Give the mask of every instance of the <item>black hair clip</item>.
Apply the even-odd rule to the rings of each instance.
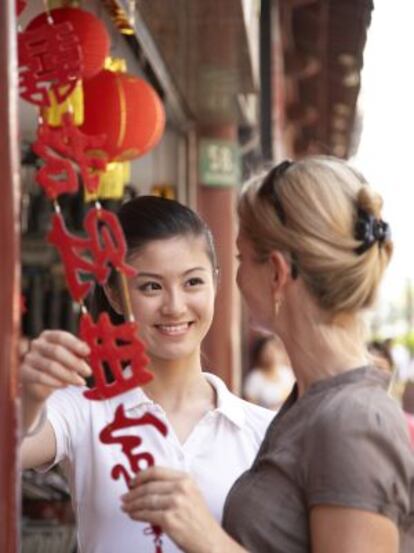
[[[266,197],[270,199],[275,209],[280,220],[284,224],[286,224],[286,216],[277,193],[277,180],[286,172],[288,168],[292,166],[294,162],[289,160],[285,160],[272,168],[265,177],[258,193],[259,197]]]
[[[360,255],[368,250],[374,243],[378,242],[380,245],[391,238],[391,233],[389,224],[380,219],[378,219],[373,215],[368,213],[359,207],[358,212],[358,217],[355,226],[354,237],[363,243],[353,251],[359,255]]]

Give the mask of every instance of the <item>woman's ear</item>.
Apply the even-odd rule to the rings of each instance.
[[[108,301],[110,304],[113,310],[120,315],[123,315],[123,311],[121,306],[121,302],[120,302],[118,293],[111,287],[107,284],[106,283],[103,287],[106,296]]]
[[[290,276],[291,268],[290,270],[290,265],[282,253],[276,250],[271,252],[269,257],[269,261],[271,269],[271,283],[273,294],[279,295],[288,281]]]

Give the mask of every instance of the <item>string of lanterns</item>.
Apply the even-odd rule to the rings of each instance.
[[[126,243],[116,214],[101,207],[99,199],[107,194],[108,180],[112,183],[109,193],[112,197],[122,197],[126,163],[145,154],[159,142],[165,128],[165,114],[162,103],[154,89],[143,79],[127,73],[117,63],[107,63],[110,45],[110,39],[104,24],[91,13],[76,7],[59,7],[49,9],[35,17],[18,36],[19,76],[19,92],[21,97],[39,108],[37,136],[32,148],[43,162],[35,178],[52,203],[54,210],[48,240],[59,250],[70,295],[81,307],[79,336],[91,347],[89,361],[93,374],[93,387],[83,393],[88,400],[99,401],[118,395],[148,382],[153,376],[147,369],[148,359],[138,337],[137,326],[130,307],[126,278],[136,273],[126,262]],[[103,445],[120,444],[124,457],[112,469],[110,475],[115,480],[124,479],[126,487],[135,473],[155,463],[154,456],[148,451],[135,452],[143,441],[137,434],[132,444],[130,436],[121,434],[129,427],[151,425],[164,437],[167,433],[167,426],[150,412],[138,418],[127,417],[122,402],[117,408],[112,421],[101,430],[99,437]],[[104,286],[112,272],[116,271],[119,292],[125,309],[125,324],[113,325],[107,313],[100,314],[97,321],[93,320],[84,301],[95,281]],[[82,188],[86,202],[92,202],[84,221],[84,232],[81,237],[68,231],[59,204],[61,194],[76,194]],[[162,553],[162,529],[151,525],[145,533],[152,535],[156,553]],[[16,8],[18,15],[25,9],[26,1],[16,0]],[[114,381],[108,382],[106,370],[109,366]],[[129,366],[128,374],[123,370],[124,362]]]

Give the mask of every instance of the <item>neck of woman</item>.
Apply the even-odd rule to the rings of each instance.
[[[215,403],[215,394],[212,387],[203,376],[200,361],[200,356],[198,355],[188,359],[170,360],[158,359],[154,357],[151,358],[149,368],[154,375],[154,379],[143,388],[148,397],[163,407],[166,412],[177,412],[192,405],[204,404],[209,405],[213,408]]]
[[[282,329],[277,331],[285,344],[298,384],[298,391],[300,396],[304,394],[313,383],[368,364],[370,359],[365,343],[364,337],[365,333],[363,323],[355,315],[333,319],[319,310],[305,310],[300,311],[300,317],[295,317],[295,321],[292,320],[285,322],[284,328],[294,328],[294,332],[287,332]]]

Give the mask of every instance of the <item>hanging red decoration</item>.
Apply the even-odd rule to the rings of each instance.
[[[75,33],[78,38],[83,57],[83,69],[81,73],[81,77],[86,79],[92,77],[100,71],[109,52],[110,44],[109,36],[104,24],[94,15],[88,11],[77,8],[58,8],[42,13],[33,19],[26,28],[28,32],[46,26],[50,26],[49,13],[54,25],[65,23],[71,24]]]
[[[44,190],[47,196],[52,200],[56,200],[58,196],[64,193],[76,193],[79,187],[78,179],[74,168],[70,160],[58,157],[50,153],[46,145],[37,144],[35,148],[33,144],[33,150],[42,158],[45,163],[39,170],[36,175],[36,181]]]
[[[122,475],[128,488],[133,476],[145,468],[154,466],[154,457],[147,450],[140,453],[135,452],[143,442],[141,436],[128,434],[122,435],[120,431],[137,426],[153,426],[162,436],[166,437],[168,433],[168,429],[165,423],[152,413],[146,413],[140,417],[127,418],[124,407],[122,404],[116,408],[114,420],[102,429],[99,435],[101,442],[108,445],[114,444],[118,444],[122,447],[122,452],[128,459],[129,467],[127,468],[120,463],[112,467],[111,475],[114,480],[118,480]],[[151,525],[145,529],[144,533],[153,537],[156,553],[162,553],[162,529],[158,526]]]
[[[168,432],[167,425],[152,413],[146,412],[143,416],[130,418],[126,416],[123,404],[121,404],[116,409],[113,421],[103,428],[99,436],[100,441],[105,444],[120,444],[124,455],[127,457],[129,466],[127,470],[123,465],[115,465],[112,470],[111,475],[113,479],[117,479],[121,476],[124,477],[126,484],[128,485],[137,472],[154,465],[154,458],[150,453],[146,452],[137,453],[137,449],[141,446],[142,440],[137,434],[131,435],[130,434],[122,435],[120,431],[132,427],[149,425],[153,427],[162,435],[166,436]]]
[[[88,211],[83,224],[88,237],[84,238],[68,233],[61,213],[54,213],[52,220],[52,227],[47,240],[56,246],[61,255],[65,270],[69,289],[73,298],[77,301],[82,301],[90,291],[92,287],[92,281],[81,279],[81,275],[94,276],[101,285],[105,284],[110,274],[111,267],[123,272],[127,276],[134,276],[137,271],[125,263],[126,245],[121,226],[115,214],[107,210],[94,208]]]
[[[162,421],[152,413],[148,413],[136,418],[129,418],[126,416],[123,403],[116,408],[114,420],[101,430],[99,437],[101,442],[108,445],[115,444],[121,445],[122,451],[128,460],[129,466],[128,468],[119,463],[112,468],[111,474],[112,478],[116,480],[123,476],[128,488],[131,480],[134,475],[144,469],[154,465],[154,458],[152,454],[146,451],[138,453],[135,451],[142,445],[142,438],[137,435],[126,434],[122,435],[120,431],[137,426],[149,425],[154,427],[162,436],[167,437],[168,429],[164,422]],[[152,535],[156,549],[156,553],[162,553],[162,530],[159,526],[151,525],[143,531],[148,535]]]
[[[16,11],[18,17],[26,7],[27,3],[27,0],[16,0]]]
[[[128,322],[118,325],[112,325],[108,313],[101,313],[96,325],[89,314],[83,314],[80,323],[80,338],[88,343],[91,351],[89,361],[94,377],[94,387],[84,392],[85,397],[92,400],[100,400],[107,399],[147,383],[154,377],[147,369],[148,361],[143,344],[137,337],[137,327],[135,322]],[[105,366],[109,368],[114,378],[114,382],[107,382],[105,371]],[[128,363],[128,371],[124,370],[122,365]]]
[[[67,21],[59,24],[49,25],[44,25],[36,29],[23,32],[18,35],[19,79],[20,96],[29,102],[41,106],[50,106],[50,101],[49,91],[53,91],[58,103],[62,102],[72,93],[83,70],[83,60],[78,38],[74,32],[73,26]]]
[[[77,191],[78,187],[75,169],[70,162],[74,162],[79,169],[82,177],[82,182],[88,193],[95,193],[99,187],[100,179],[100,172],[105,170],[107,161],[102,153],[95,152],[104,143],[105,137],[85,135],[73,122],[73,114],[67,113],[62,116],[62,127],[52,127],[46,124],[39,125],[37,133],[37,139],[33,145],[33,151],[47,163],[38,172],[36,180],[44,189],[49,198],[55,199],[62,193],[73,193]],[[62,173],[66,173],[66,178],[55,178]]]
[[[92,79],[84,81],[84,122],[81,128],[86,134],[106,134],[106,140],[102,148],[108,155],[110,160],[125,161],[141,156],[155,146],[161,137],[165,126],[165,114],[162,102],[153,88],[144,80],[128,74],[106,70],[102,71]]]

